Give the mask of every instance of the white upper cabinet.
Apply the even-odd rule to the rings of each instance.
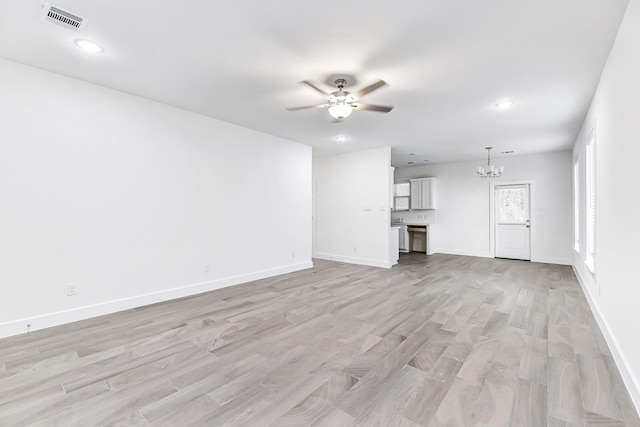
[[[435,178],[420,178],[416,179],[411,179],[410,182],[411,198],[410,196],[412,210],[419,210],[436,209],[435,192]]]

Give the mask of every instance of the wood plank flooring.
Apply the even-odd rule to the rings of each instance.
[[[640,420],[627,393],[609,351],[570,267],[517,261],[436,254],[428,257],[416,253],[403,255],[400,264],[389,270],[317,260],[313,269],[228,288],[197,296],[150,306],[0,340],[0,426],[79,426],[406,426],[640,426]]]

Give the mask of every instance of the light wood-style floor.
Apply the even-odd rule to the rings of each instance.
[[[640,426],[640,421],[570,267],[506,260],[443,255],[408,254],[391,270],[316,260],[313,269],[45,330],[0,340],[0,425],[85,426],[182,426],[191,425],[214,426],[466,426]]]

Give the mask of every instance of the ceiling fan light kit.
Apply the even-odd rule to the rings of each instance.
[[[302,82],[328,98],[326,104],[288,108],[289,111],[295,111],[303,109],[318,108],[326,108],[331,116],[337,119],[343,119],[347,117],[352,113],[354,109],[375,111],[380,112],[387,113],[394,108],[391,106],[387,106],[358,103],[357,99],[385,85],[384,81],[380,80],[362,89],[354,94],[343,89],[347,83],[346,79],[341,78],[334,80],[338,90],[331,93],[326,92],[313,82],[306,80]]]
[[[487,151],[487,169],[481,166],[477,167],[477,175],[481,178],[495,178],[499,177],[503,174],[504,168],[503,166],[497,167],[491,164],[490,157],[490,150],[494,147],[484,147]]]
[[[342,119],[348,117],[352,113],[353,109],[350,105],[346,105],[345,103],[337,103],[336,105],[332,105],[328,110],[331,116],[337,119]]]

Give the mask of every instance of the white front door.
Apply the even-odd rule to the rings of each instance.
[[[517,185],[501,185],[495,187],[495,256],[498,258],[503,258],[527,260],[531,260],[530,237],[530,188],[529,184],[519,184]]]

